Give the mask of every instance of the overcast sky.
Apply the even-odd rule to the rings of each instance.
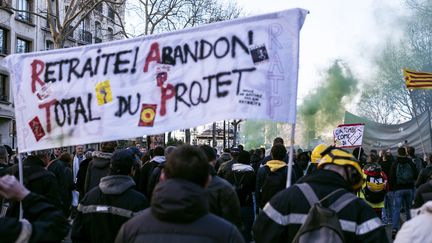
[[[312,87],[316,87],[321,79],[321,73],[330,65],[331,61],[337,58],[344,59],[363,82],[367,82],[370,71],[373,67],[371,61],[374,53],[379,49],[379,45],[384,40],[386,36],[398,34],[397,17],[403,14],[403,10],[399,0],[295,0],[236,0],[248,14],[259,14],[271,12],[298,7],[309,10],[310,14],[306,18],[300,37],[300,62],[299,85],[299,102],[309,92]]]

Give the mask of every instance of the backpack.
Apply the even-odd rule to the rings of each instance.
[[[287,166],[285,166],[273,172],[267,165],[265,167],[267,171],[267,174],[262,187],[261,188],[261,198],[260,207],[263,208],[268,201],[277,193],[282,190],[286,188],[287,172]]]
[[[238,179],[238,174],[240,174],[240,173],[233,172],[233,176],[234,180],[233,186],[236,192],[239,193],[239,191],[242,191],[244,187],[244,182],[246,173],[241,173],[241,176],[240,175]]]
[[[321,203],[336,193],[344,190],[342,188],[332,192],[320,200],[318,198],[311,187],[305,183],[295,185],[301,190],[301,191],[309,203],[311,207],[305,221],[301,226],[293,240],[294,243],[325,242],[339,243],[345,242],[344,234],[337,213],[338,213],[357,198],[355,195],[347,192],[334,201],[329,207],[324,207]]]
[[[371,203],[378,203],[383,202],[386,194],[386,186],[387,182],[386,178],[381,174],[383,173],[377,173],[379,174],[371,175],[367,175],[366,180],[366,186],[362,189],[366,200]]]
[[[370,166],[364,168],[364,174],[366,175],[365,186],[361,189],[364,196],[365,200],[371,203],[378,203],[383,202],[387,191],[387,179],[386,175],[382,171],[381,166],[377,163],[369,163]]]
[[[411,163],[412,162],[408,162],[404,163],[399,163],[397,164],[396,173],[397,184],[405,184],[414,183],[415,179],[414,178],[414,174],[413,169],[409,163]]]

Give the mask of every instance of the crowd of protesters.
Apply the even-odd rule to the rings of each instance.
[[[0,146],[0,197],[2,205],[0,231],[1,242],[60,242],[68,237],[74,242],[293,242],[312,242],[317,239],[340,239],[344,242],[390,242],[385,226],[391,227],[393,239],[400,242],[423,242],[425,232],[413,235],[421,229],[427,230],[429,226],[422,223],[431,221],[432,201],[432,155],[423,159],[416,156],[414,148],[409,146],[398,148],[395,156],[389,151],[365,151],[357,147],[351,152],[322,144],[310,151],[295,151],[290,177],[288,166],[289,154],[282,138],[274,138],[273,144],[267,156],[264,148],[247,151],[241,146],[220,151],[207,145],[193,146],[187,145],[162,147],[158,146],[148,151],[140,146],[118,149],[116,141],[100,143],[100,151],[85,149],[83,145],[76,146],[73,155],[59,149],[36,151],[23,159],[23,186],[18,183],[18,166],[5,146]],[[332,216],[322,219],[321,214],[330,212]],[[291,178],[291,187],[286,188],[287,178]],[[405,214],[404,223],[400,219],[401,213]]]

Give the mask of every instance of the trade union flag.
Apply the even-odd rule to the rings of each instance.
[[[408,89],[432,89],[432,73],[426,72],[419,72],[406,69],[403,70],[405,82]]]

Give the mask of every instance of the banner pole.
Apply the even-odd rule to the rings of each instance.
[[[23,170],[23,165],[21,153],[18,153],[18,167],[19,181],[21,185],[24,185]],[[20,202],[19,219],[20,220],[22,220],[23,216],[23,213],[22,202]]]
[[[420,137],[420,141],[422,146],[423,152],[423,157],[427,156],[426,155],[425,149],[422,136],[420,129],[420,127],[418,119],[416,112],[416,108],[414,100],[412,96],[412,90],[407,90],[409,91],[409,95],[412,103],[413,105],[413,112],[418,128],[419,128],[418,131]]]
[[[290,146],[289,158],[288,167],[288,171],[286,184],[286,188],[290,187],[291,186],[291,182],[293,166],[293,160],[295,136],[295,128],[296,124],[295,123],[291,125],[291,129]]]
[[[362,150],[362,146],[360,146],[359,148],[358,159],[357,157],[358,161],[360,161],[361,154]]]

